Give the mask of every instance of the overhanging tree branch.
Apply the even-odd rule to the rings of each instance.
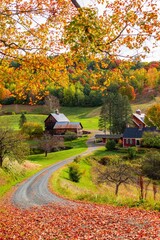
[[[80,4],[75,0],[71,0],[71,1],[76,8],[81,8]]]

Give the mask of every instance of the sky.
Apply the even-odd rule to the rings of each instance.
[[[147,45],[150,46],[151,50],[151,52],[146,55],[145,59],[141,60],[144,61],[148,62],[155,61],[160,61],[160,41],[158,42],[157,43],[158,46],[156,48],[152,48],[152,40],[151,40],[147,42]],[[86,6],[95,2],[95,0],[77,0],[78,3],[82,6]],[[124,50],[126,54],[126,50],[127,51],[129,55],[130,54],[135,55],[137,52],[137,50],[131,51],[126,48],[127,47],[122,47],[122,54]],[[97,3],[97,7],[99,10],[99,12],[102,12],[104,7],[102,5],[98,5]],[[160,5],[160,1],[158,4]]]

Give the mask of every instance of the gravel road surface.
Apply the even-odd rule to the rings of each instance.
[[[48,181],[52,174],[54,172],[58,169],[67,164],[73,161],[76,156],[79,156],[77,155],[64,160],[59,162],[39,172],[21,184],[19,186],[13,195],[12,200],[13,204],[20,208],[29,208],[31,207],[45,205],[50,203],[71,204],[72,204],[71,201],[63,199],[55,195],[49,191],[48,186]],[[95,145],[94,142],[94,137],[89,139],[87,143],[88,147],[88,149],[83,153],[79,155],[83,156],[86,155],[94,151],[101,146]]]

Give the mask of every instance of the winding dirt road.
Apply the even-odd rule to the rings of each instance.
[[[71,201],[68,201],[58,197],[49,191],[48,186],[48,181],[52,174],[54,172],[58,169],[67,164],[73,161],[76,156],[79,156],[77,155],[57,163],[39,172],[35,175],[30,178],[18,187],[18,188],[13,195],[12,200],[13,204],[16,206],[20,208],[28,208],[36,206],[40,206],[45,205],[51,203],[55,203],[68,204],[72,204]],[[79,155],[83,156],[86,155],[94,151],[99,147],[94,144],[94,136],[87,141],[88,149],[83,153]]]

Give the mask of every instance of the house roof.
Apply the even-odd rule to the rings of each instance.
[[[96,134],[95,137],[97,139],[118,139],[122,137],[122,135],[121,134],[115,135],[101,134]]]
[[[142,138],[143,132],[151,132],[156,131],[156,127],[145,127],[141,129],[137,128],[138,127],[133,128],[129,127],[130,128],[126,128],[123,134],[123,138]]]
[[[79,128],[83,128],[82,124],[78,122],[57,122],[54,127],[54,129],[72,129]]]
[[[62,113],[51,113],[49,116],[51,115],[54,119],[55,118],[56,121],[59,122],[70,122],[68,118]],[[47,119],[45,121],[49,118],[47,116]]]

